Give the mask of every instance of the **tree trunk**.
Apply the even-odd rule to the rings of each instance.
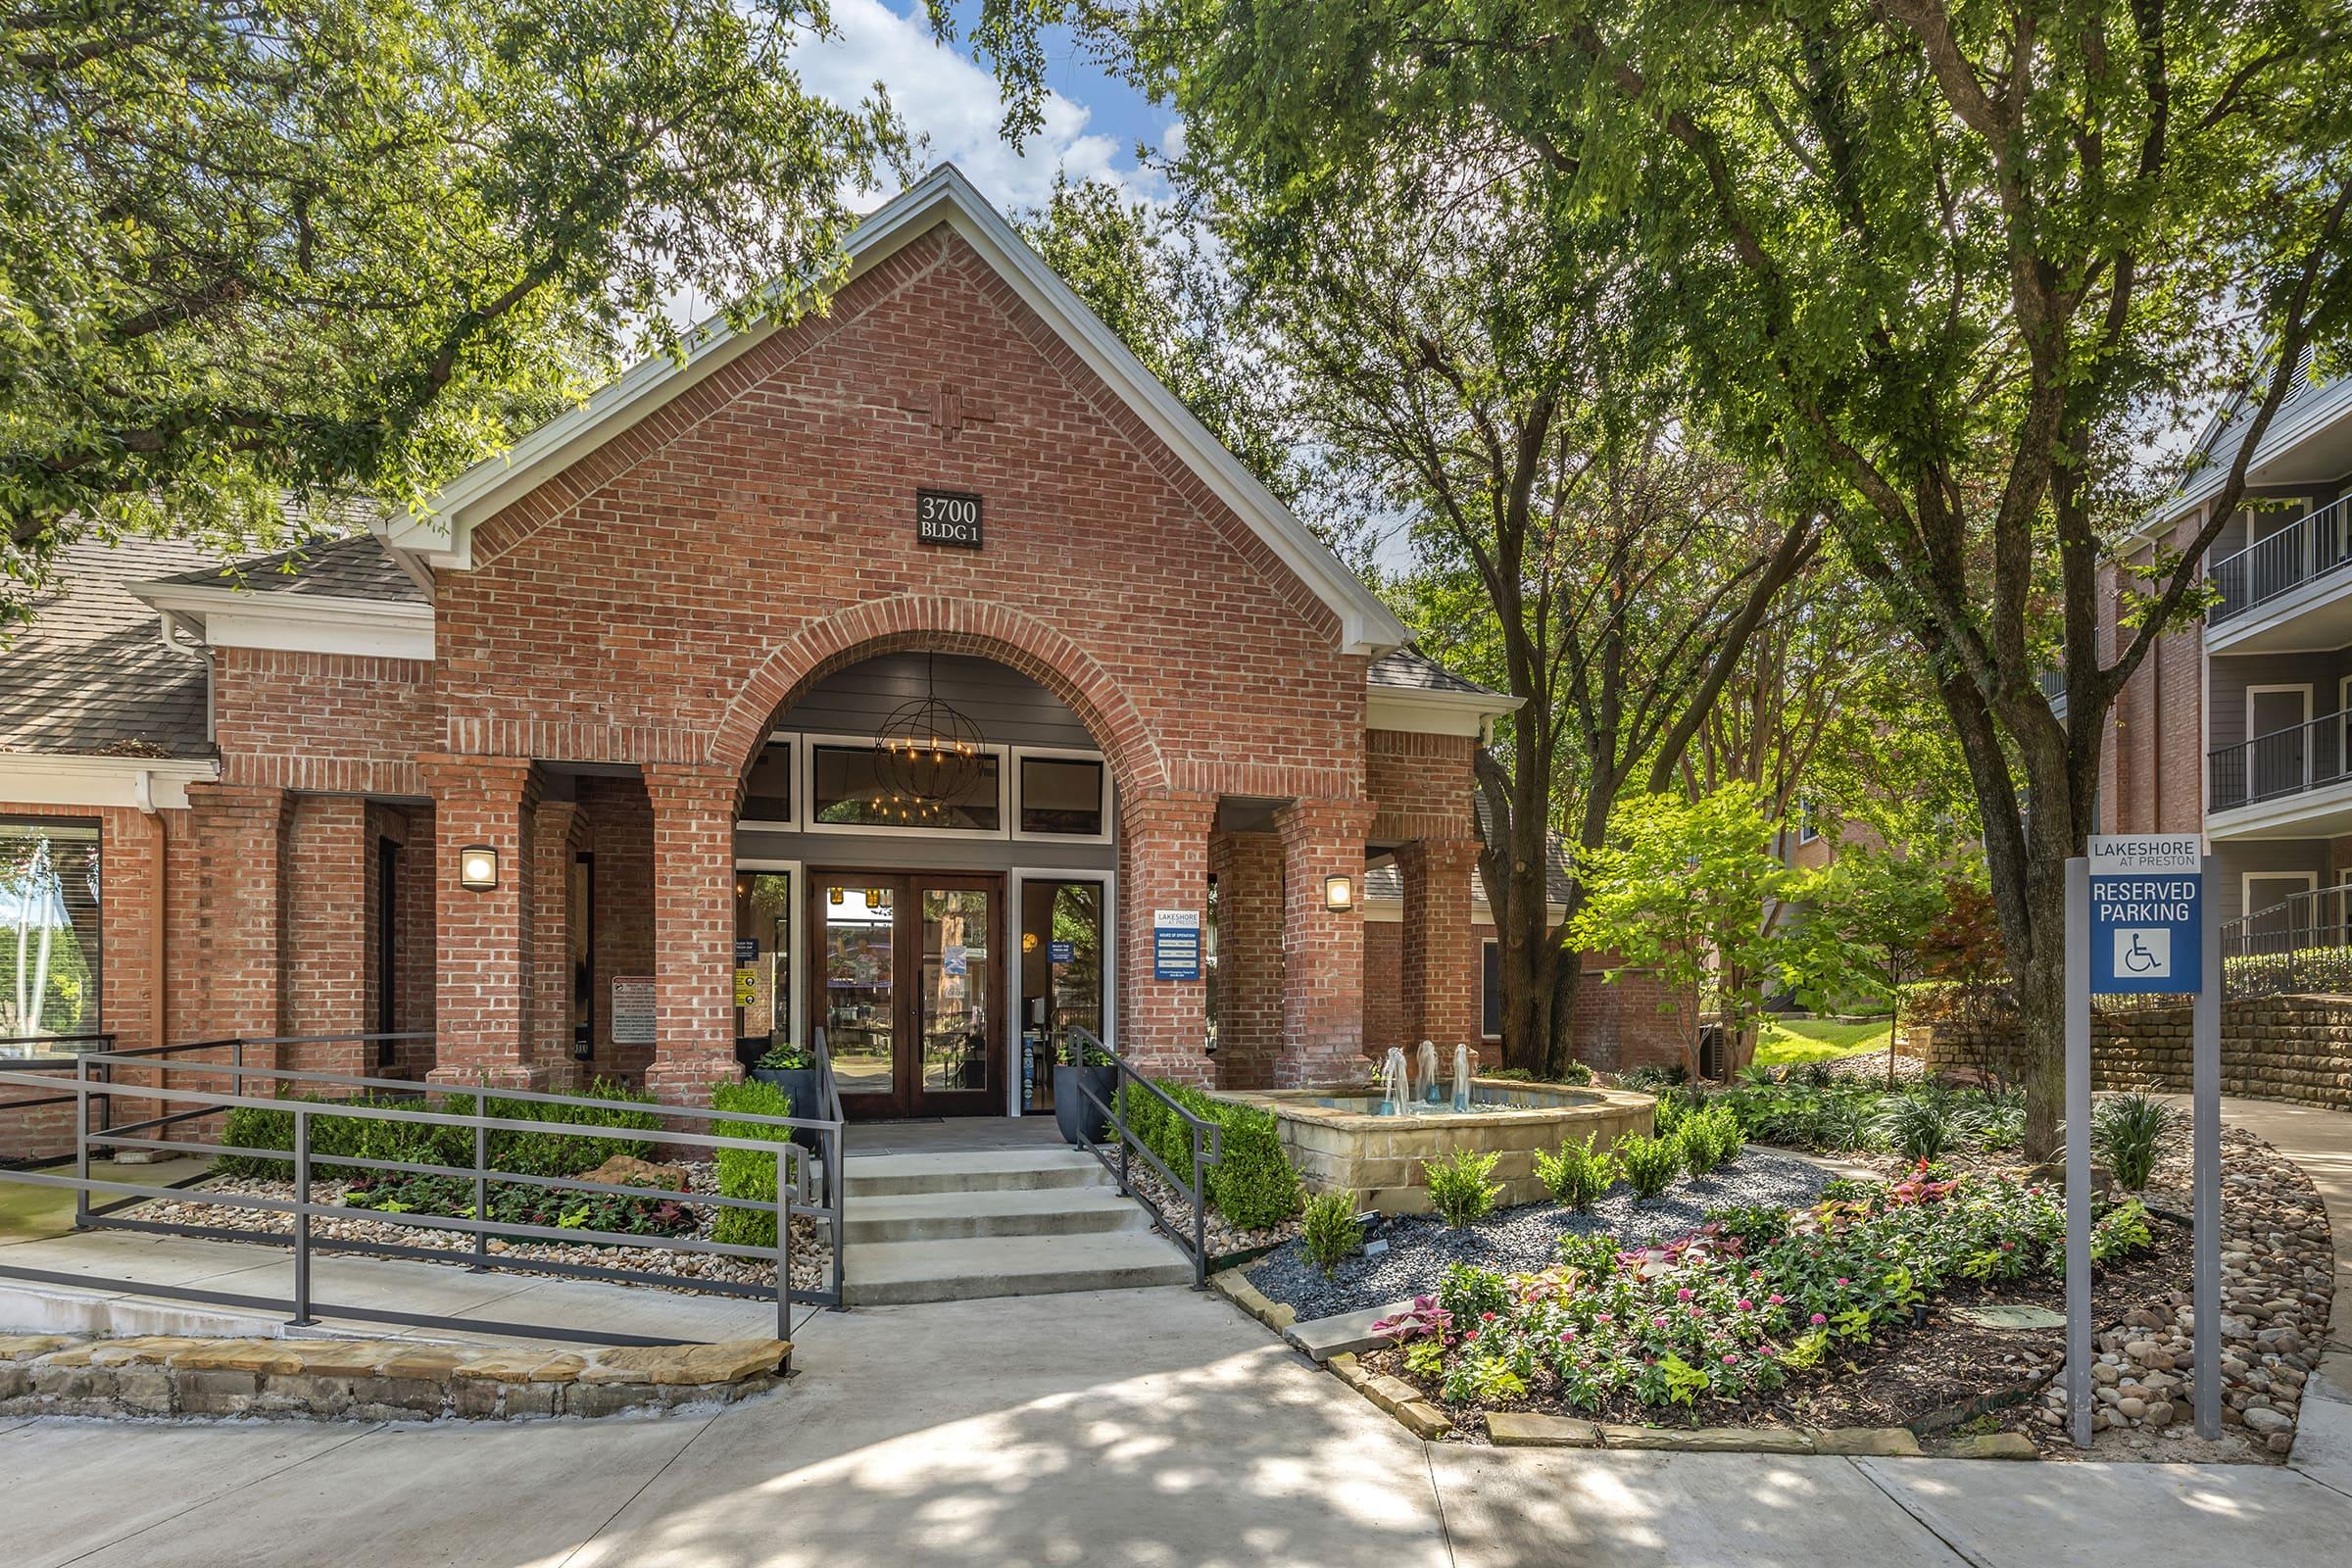
[[[1582,954],[1562,949],[1558,956],[1552,987],[1551,1030],[1544,1054],[1544,1076],[1554,1079],[1561,1077],[1576,1058],[1576,1008],[1585,981]]]

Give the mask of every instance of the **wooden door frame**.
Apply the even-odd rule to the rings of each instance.
[[[805,868],[808,1028],[823,1027],[829,1007],[826,962],[827,904],[822,890],[829,885],[889,888],[892,896],[893,1080],[890,1094],[843,1096],[844,1115],[857,1120],[1002,1114],[1005,1097],[1004,1018],[1010,1002],[1005,981],[1006,877],[1002,871],[922,870],[809,865]],[[988,969],[992,1011],[984,1033],[988,1088],[925,1093],[922,1087],[920,1005],[923,954],[919,898],[923,890],[959,888],[991,893]]]

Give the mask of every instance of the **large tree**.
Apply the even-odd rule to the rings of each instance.
[[[1830,508],[1850,554],[1923,647],[1981,806],[1990,884],[2028,1034],[2028,1152],[2051,1152],[2062,1093],[2064,866],[2090,831],[2103,730],[2116,696],[2156,641],[2201,609],[2199,562],[2244,497],[2247,465],[2315,347],[2326,375],[2352,323],[2352,96],[2343,93],[2352,45],[2340,9],[2286,0],[1354,0],[1344,7],[1237,0],[1144,0],[1087,12],[1268,190],[1317,184],[1407,146],[1446,146],[1466,123],[1493,124],[1539,162],[1561,229],[1622,216],[1645,312],[1674,328],[1705,419]],[[2232,425],[2206,524],[2123,572],[2120,612],[2102,635],[2099,579],[2132,523],[2171,482],[2149,457],[2209,413]],[[988,40],[1019,60],[1039,0],[997,0]],[[2055,713],[2036,678],[2054,657],[2066,673],[2067,712]]]
[[[1612,808],[1628,787],[1661,788],[1777,591],[1804,564],[1817,538],[1809,517],[1789,521],[1750,502],[1739,468],[1673,427],[1635,371],[1616,298],[1622,279],[1604,236],[1566,246],[1550,231],[1509,146],[1455,158],[1399,152],[1360,177],[1276,194],[1253,188],[1223,165],[1212,126],[1188,132],[1185,178],[1213,195],[1222,239],[1242,273],[1302,428],[1331,462],[1340,493],[1411,530],[1416,568],[1398,594],[1428,644],[1522,701],[1479,759],[1481,874],[1497,929],[1504,1051],[1514,1065],[1557,1073],[1576,1052],[1571,1023],[1584,967],[1570,941],[1584,881],[1572,872],[1564,905],[1551,896],[1555,863],[1605,842]]]
[[[78,529],[170,528],[233,548],[276,535],[286,493],[316,498],[363,490],[399,507],[591,387],[625,354],[680,349],[673,315],[699,301],[725,307],[735,324],[819,303],[852,217],[845,197],[896,169],[905,140],[883,102],[839,107],[806,92],[789,68],[792,47],[827,28],[821,0],[512,0],[488,7],[454,0],[65,0],[0,10],[0,629],[27,611],[62,543]]]

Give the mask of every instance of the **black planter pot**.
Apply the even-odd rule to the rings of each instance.
[[[825,1113],[819,1105],[818,1072],[811,1067],[797,1069],[750,1069],[746,1076],[751,1080],[775,1085],[791,1098],[791,1113],[797,1117],[821,1117]],[[822,1154],[822,1139],[818,1133],[811,1131],[797,1131],[792,1140],[813,1154]]]
[[[1108,1112],[1084,1097],[1087,1091],[1107,1107],[1116,1087],[1117,1068],[1109,1066],[1078,1067],[1056,1063],[1053,1070],[1053,1089],[1056,1123],[1065,1140],[1075,1145],[1102,1142],[1108,1131]]]

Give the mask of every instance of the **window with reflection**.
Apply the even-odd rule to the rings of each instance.
[[[742,821],[787,823],[793,820],[794,765],[794,749],[789,741],[776,741],[765,746],[750,771],[740,815]]]
[[[1024,756],[1020,761],[1019,826],[1022,833],[1099,837],[1105,831],[1103,810],[1105,764],[1100,760]]]
[[[100,943],[100,829],[94,820],[0,818],[0,1037],[71,1038],[96,1035],[102,1029]]]
[[[1001,831],[1002,820],[1003,760],[992,752],[973,758],[950,758],[935,766],[922,759],[898,763],[896,770],[913,775],[896,782],[885,780],[873,746],[812,745],[812,817],[817,823],[912,830]]]

